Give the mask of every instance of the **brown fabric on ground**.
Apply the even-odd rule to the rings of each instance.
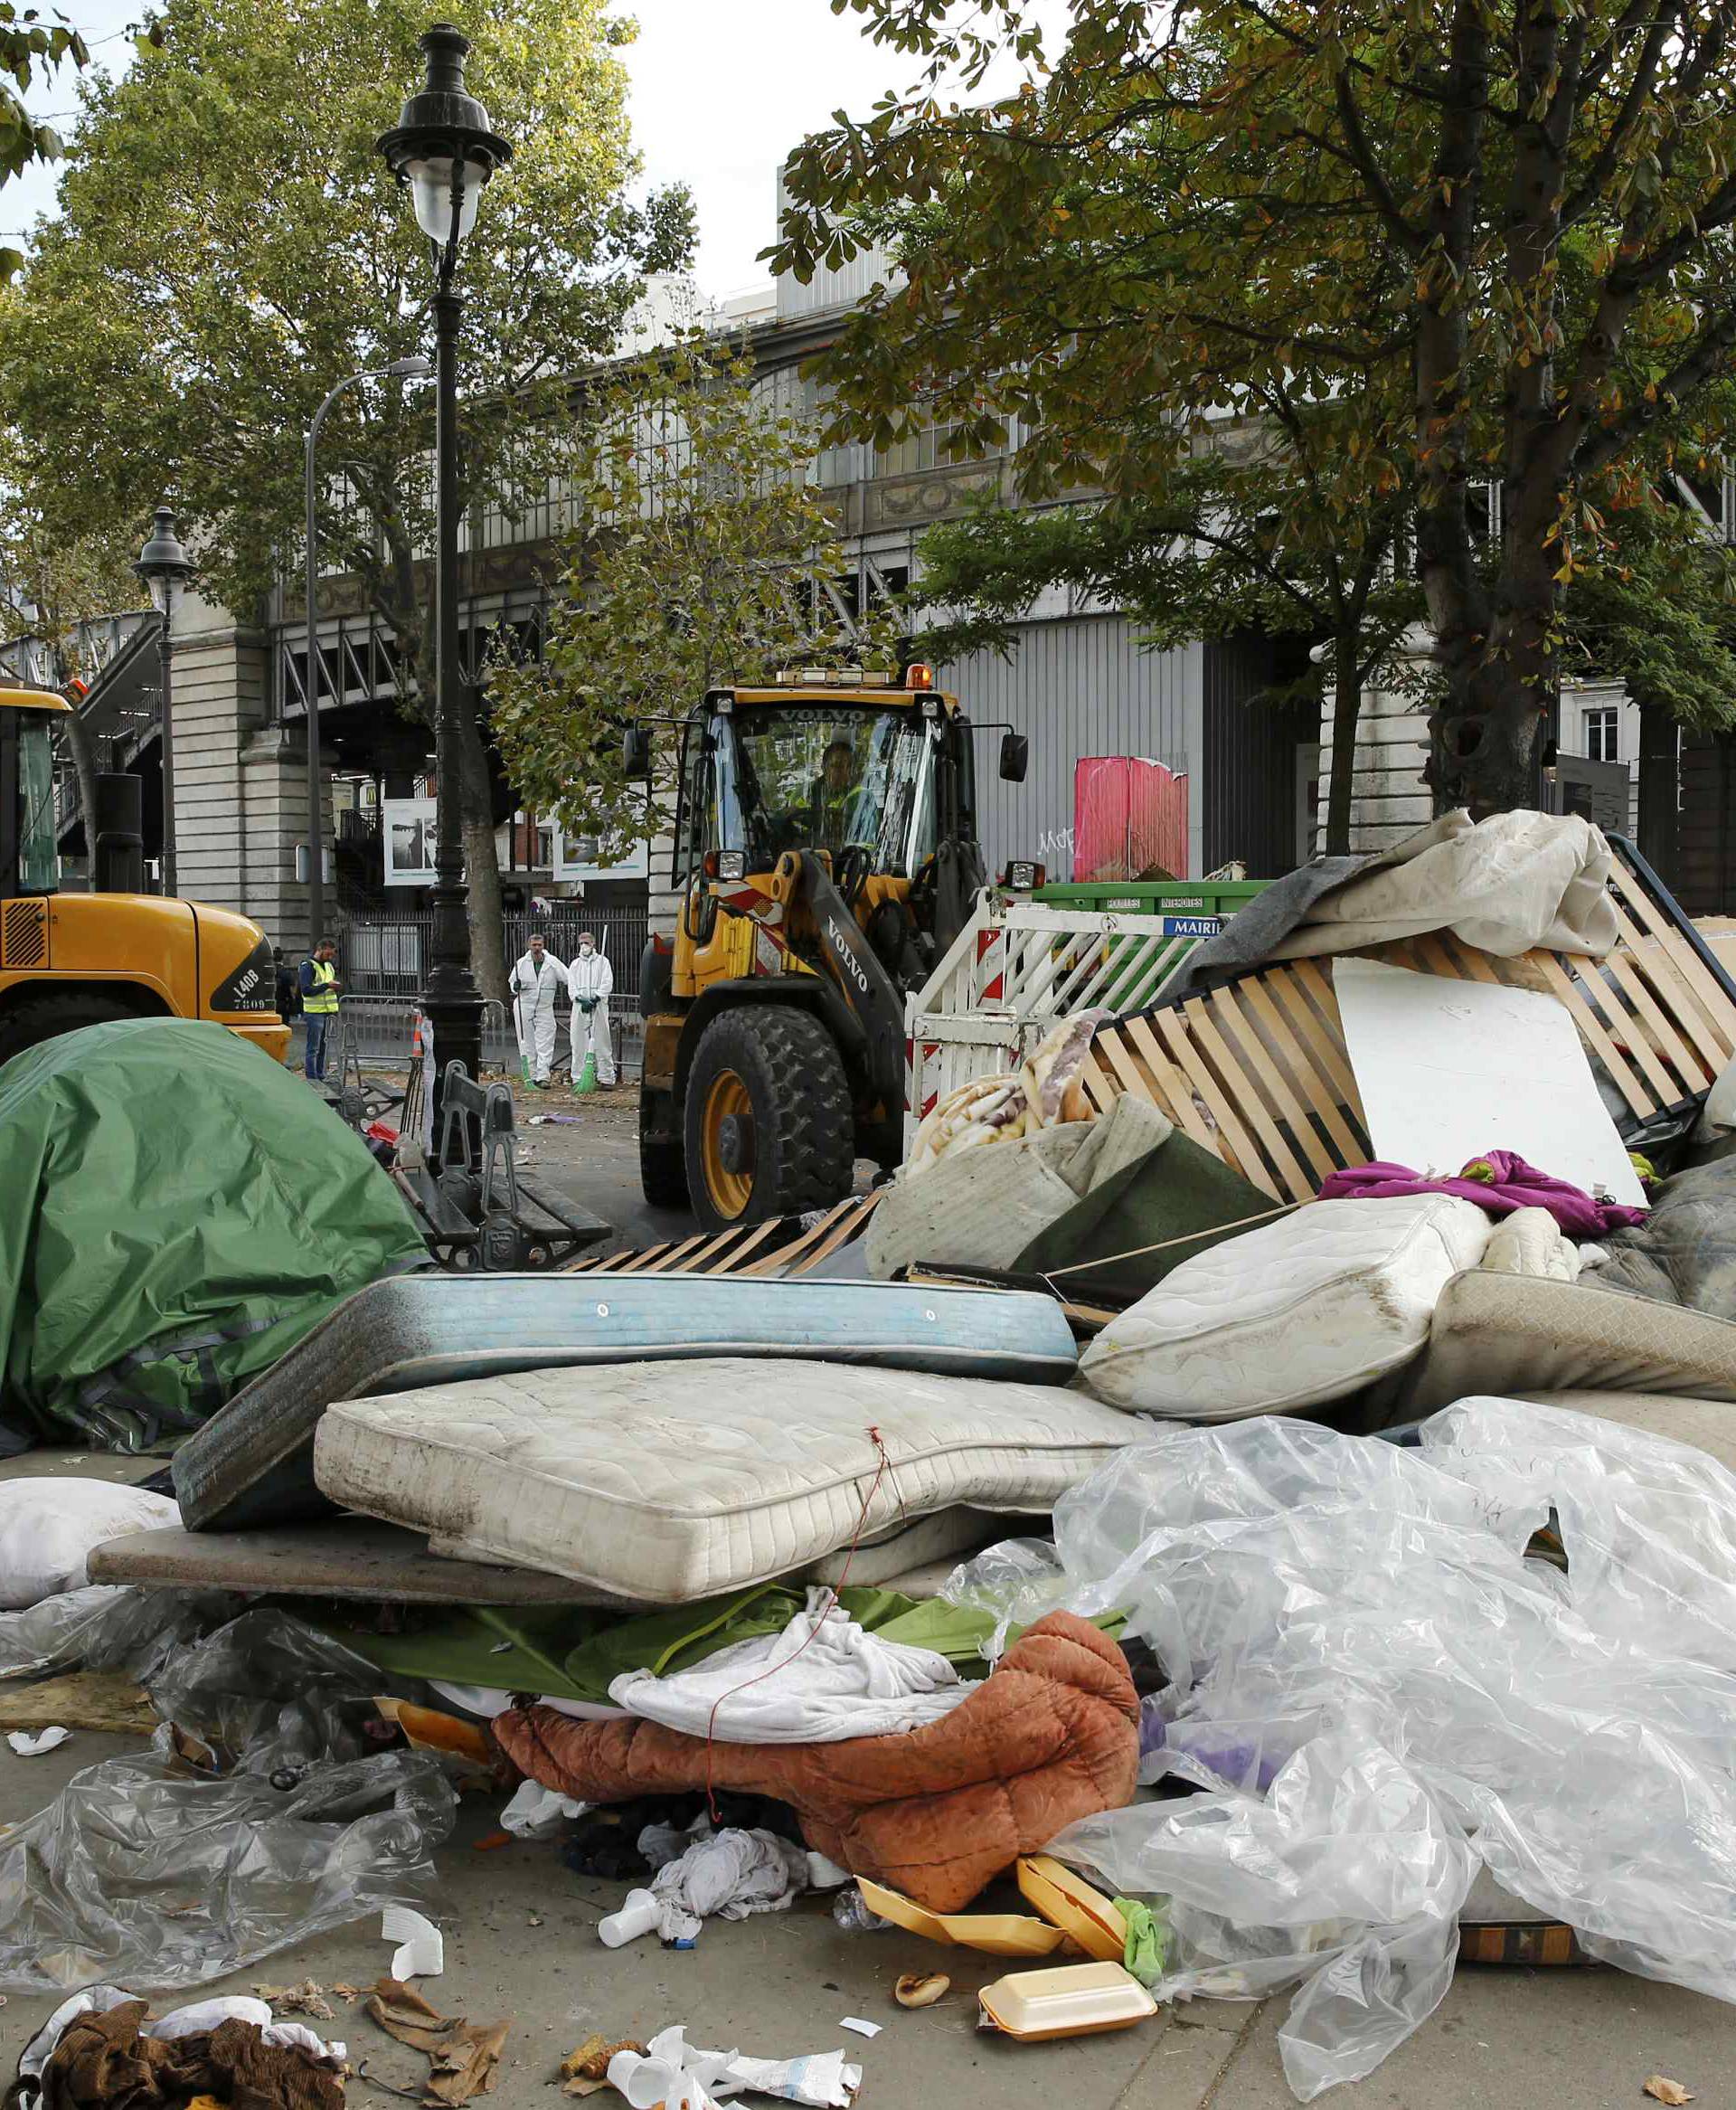
[[[255,2023],[227,2020],[207,2035],[193,2035],[165,2043],[139,2034],[151,2011],[145,2001],[134,2001],[105,2012],[77,2017],[65,2030],[42,2072],[42,2110],[184,2110],[200,2096],[214,2097],[234,2110],[343,2110],[344,2093],[341,2079],[300,2047],[267,2045]]]
[[[159,1719],[146,1692],[133,1679],[118,1672],[80,1671],[23,1686],[0,1686],[0,1732],[33,1731],[61,1725],[70,1729],[147,1736],[155,1733]]]
[[[381,1979],[364,2002],[364,2011],[394,2039],[426,2054],[430,2063],[422,2101],[453,2110],[495,2087],[496,2071],[512,2020],[477,2026],[462,2018],[444,2018],[411,1988],[392,1978]]]
[[[1037,1850],[1073,1820],[1127,1803],[1137,1782],[1138,1700],[1124,1658],[1115,1643],[1084,1620],[1059,1612],[1036,1623],[1006,1654],[995,1673],[942,1720],[910,1733],[808,1746],[715,1743],[642,1720],[585,1723],[540,1705],[507,1711],[493,1725],[501,1746],[527,1776],[573,1798],[601,1803],[714,1786],[766,1794],[795,1807],[810,1846],[856,1873],[887,1884],[936,1912],[958,1911],[1023,1854]]]

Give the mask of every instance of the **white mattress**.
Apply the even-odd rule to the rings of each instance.
[[[1490,1219],[1476,1204],[1452,1196],[1425,1196],[1319,1201],[1185,1260],[1092,1340],[1080,1360],[1080,1378],[1098,1397],[1133,1410],[1201,1423],[1308,1406],[1338,1399],[1410,1359],[1426,1342],[1435,1305],[1455,1273],[1477,1266],[1490,1239]]]
[[[338,1403],[326,1409],[317,1430],[314,1466],[320,1489],[342,1505],[463,1545],[475,1555],[562,1575],[633,1600],[684,1603],[796,1570],[849,1543],[957,1504],[1038,1515],[1137,1432],[1126,1417],[1072,1391],[1049,1386],[792,1361],[731,1358],[533,1372]]]

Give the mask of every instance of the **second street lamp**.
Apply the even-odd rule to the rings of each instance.
[[[172,692],[173,625],[176,598],[196,568],[179,538],[175,514],[167,506],[156,508],[153,529],[133,567],[137,576],[146,584],[162,621],[159,633],[161,826],[161,885],[164,894],[173,896],[177,890]]]
[[[437,326],[436,760],[437,820],[431,961],[422,1005],[432,1031],[435,1075],[431,1132],[437,1152],[440,1139],[439,1077],[448,1061],[461,1060],[473,1078],[479,1070],[482,999],[472,971],[461,838],[460,688],[458,539],[459,524],[457,356],[463,298],[454,283],[460,244],[473,227],[483,187],[512,155],[509,144],[491,130],[487,110],[466,89],[463,71],[470,43],[455,26],[439,24],[420,40],[427,71],[424,87],[404,103],[399,124],[378,143],[393,175],[410,188],[418,224],[433,247],[436,279],[433,305]]]

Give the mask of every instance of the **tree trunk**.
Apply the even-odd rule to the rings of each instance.
[[[477,720],[475,690],[467,686],[461,696],[458,734],[462,786],[462,822],[473,972],[484,997],[507,1002],[508,967],[505,956],[504,913],[486,753]]]
[[[1429,720],[1432,782],[1437,814],[1467,806],[1474,819],[1532,804],[1534,795],[1533,762],[1542,714],[1537,698],[1512,660],[1491,660],[1475,668],[1458,694],[1452,693]]]
[[[1328,802],[1324,849],[1329,856],[1349,853],[1356,739],[1362,703],[1358,634],[1354,632],[1338,637],[1335,648],[1335,684]]]
[[[86,847],[86,864],[88,879],[94,885],[95,867],[98,767],[94,746],[77,698],[71,698],[71,709],[64,722],[79,790]]]

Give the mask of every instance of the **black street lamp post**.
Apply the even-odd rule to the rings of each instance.
[[[161,708],[160,755],[161,802],[161,867],[163,894],[173,897],[177,890],[172,692],[173,625],[176,598],[196,568],[179,538],[173,509],[161,506],[155,511],[153,530],[134,564],[135,572],[146,585],[161,618],[159,635],[159,673]]]
[[[437,827],[430,967],[421,1004],[432,1032],[436,1077],[432,1131],[437,1152],[440,1138],[439,1078],[448,1060],[461,1060],[473,1078],[479,1070],[482,999],[472,971],[461,840],[462,760],[458,742],[460,685],[458,556],[459,525],[457,355],[464,298],[454,283],[459,246],[473,227],[483,186],[512,154],[509,144],[490,130],[487,110],[465,89],[464,64],[470,43],[455,26],[439,23],[420,40],[427,69],[423,90],[404,103],[399,123],[378,145],[393,174],[410,189],[418,224],[433,246],[437,279],[433,301],[437,334],[436,763]]]

